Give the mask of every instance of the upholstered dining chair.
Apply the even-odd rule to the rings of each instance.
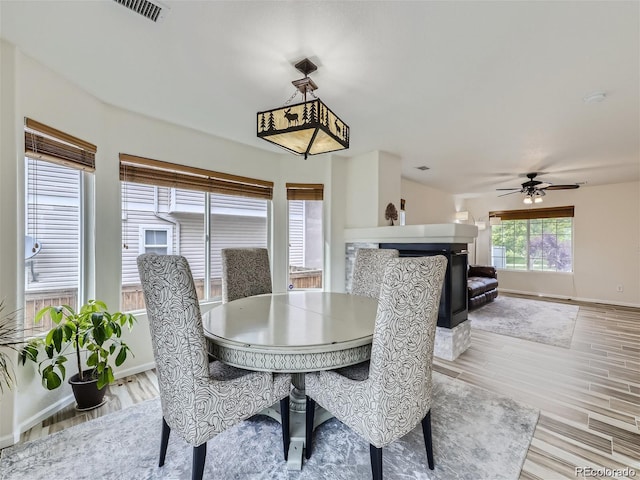
[[[192,479],[201,479],[204,471],[207,441],[223,431],[280,400],[284,454],[286,459],[289,446],[289,404],[290,376],[263,372],[253,372],[232,367],[217,361],[209,362],[200,309],[192,275],[187,261],[183,256],[144,254],[138,257],[137,262],[145,299],[159,386],[163,420],[159,466],[164,465],[170,432],[174,430],[184,441],[193,446]]]
[[[222,268],[222,299],[223,303],[250,296],[268,293],[272,293],[272,283],[268,252],[267,248],[226,248],[221,250]]]
[[[351,293],[355,295],[365,296],[378,299],[382,279],[386,264],[390,259],[399,257],[399,251],[395,249],[360,248],[356,252],[353,271]]]
[[[421,422],[423,431],[429,469],[434,468],[431,432],[432,384],[432,366],[438,309],[447,261],[444,256],[393,258],[388,262],[384,272],[374,330],[369,368],[362,364],[337,370],[309,373],[305,376],[307,404],[305,457],[310,458],[312,451],[312,429],[316,402],[357,433],[369,443],[372,473],[375,480],[382,479],[382,448],[405,435]]]

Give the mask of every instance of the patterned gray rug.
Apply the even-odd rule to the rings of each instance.
[[[500,295],[492,302],[468,313],[472,328],[483,330],[536,342],[568,348],[570,347],[579,307],[574,305]]]
[[[382,450],[385,479],[518,479],[538,418],[537,410],[512,400],[436,373],[432,416],[435,471],[428,470],[421,427]],[[159,400],[155,399],[71,428],[32,442],[7,448],[0,454],[0,480],[22,480],[26,478],[76,479],[189,479],[191,470],[191,448],[176,436],[171,436],[165,466],[157,468],[160,437],[161,415]],[[268,417],[257,416],[209,440],[204,478],[229,479],[370,479],[369,446],[354,433],[334,419],[318,427],[315,434],[314,453],[299,472],[287,471],[282,455],[281,431],[278,423]]]

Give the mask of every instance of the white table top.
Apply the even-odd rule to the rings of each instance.
[[[309,353],[337,351],[371,343],[377,308],[377,300],[369,298],[339,293],[302,291],[279,294],[260,295],[236,300],[214,308],[203,316],[203,323],[205,334],[209,340],[223,347],[254,351],[262,351],[274,353],[294,352]]]

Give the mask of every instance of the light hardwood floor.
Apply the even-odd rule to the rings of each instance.
[[[472,347],[453,362],[435,358],[435,370],[460,380],[515,399],[539,409],[540,417],[520,476],[520,480],[576,479],[576,467],[619,469],[632,467],[640,479],[640,309],[566,301],[580,306],[571,348],[567,349],[472,329]],[[152,370],[132,377],[125,378],[109,388],[107,404],[96,411],[81,413],[70,407],[22,435],[22,442],[33,439],[157,396],[157,380]],[[609,475],[599,475],[593,478],[607,478]]]

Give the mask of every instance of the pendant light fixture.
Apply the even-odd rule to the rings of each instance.
[[[317,66],[307,58],[295,64],[295,68],[304,74],[304,78],[291,82],[297,88],[293,95],[282,107],[257,113],[257,136],[277,145],[295,154],[304,155],[305,159],[310,155],[332,152],[349,148],[350,128],[336,115],[313,93],[318,87],[308,75],[317,70]],[[298,93],[302,95],[303,101],[297,104],[289,105]],[[312,100],[307,100],[307,95],[311,96]]]

